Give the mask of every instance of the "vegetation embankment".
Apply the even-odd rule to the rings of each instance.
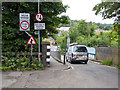
[[[108,60],[103,60],[101,63],[102,65],[113,66],[117,68],[118,69],[120,69],[120,64],[115,65],[113,62],[113,60],[107,59]]]
[[[21,57],[20,55],[17,55],[17,57],[8,57],[2,56],[2,67],[0,67],[1,70],[6,71],[19,71],[34,70],[44,70],[45,69],[43,64],[39,61],[38,60],[38,59],[34,57],[32,61],[31,61],[30,57],[26,56],[25,55]]]

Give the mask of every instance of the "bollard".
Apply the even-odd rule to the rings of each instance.
[[[64,53],[64,65],[65,63],[65,51]]]

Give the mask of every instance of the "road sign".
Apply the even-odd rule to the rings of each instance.
[[[34,29],[37,30],[41,30],[45,29],[45,23],[34,23]]]
[[[34,36],[31,36],[27,43],[27,45],[36,45],[37,44],[34,38],[32,37]]]
[[[25,31],[29,29],[30,26],[28,22],[26,21],[22,21],[20,24],[20,28]]]
[[[37,35],[38,35],[38,31],[35,31],[34,34]]]
[[[30,14],[28,13],[21,13],[19,14],[20,24],[20,31],[29,31],[30,29]]]
[[[35,19],[39,22],[41,22],[43,19],[43,15],[41,13],[37,13],[35,17]]]

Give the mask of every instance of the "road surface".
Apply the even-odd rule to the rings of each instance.
[[[79,63],[71,64],[67,63],[72,66],[72,69],[67,69],[67,66],[57,62],[51,56],[51,64],[50,68],[45,69],[47,70],[41,71],[27,71],[22,73],[21,77],[18,78],[16,83],[15,83],[7,87],[10,88],[118,88],[118,70],[112,67],[110,67],[93,63],[88,62],[88,64],[83,64]]]

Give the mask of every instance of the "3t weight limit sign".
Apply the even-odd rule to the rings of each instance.
[[[29,24],[27,21],[22,21],[20,24],[20,28],[23,30],[28,30],[30,25]]]

